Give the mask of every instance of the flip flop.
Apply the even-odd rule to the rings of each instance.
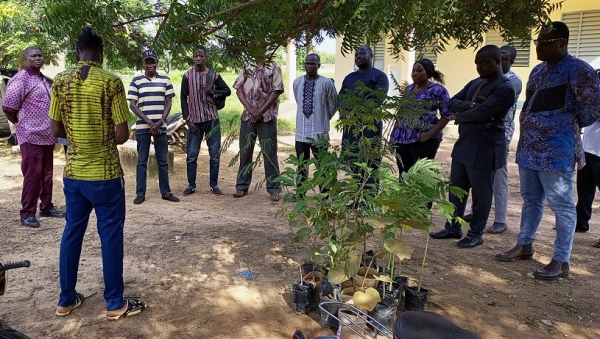
[[[63,317],[68,316],[71,312],[82,304],[84,300],[85,299],[83,295],[79,293],[77,293],[76,300],[74,304],[68,307],[68,310],[65,312],[59,312],[58,308],[55,312],[56,316]]]
[[[120,314],[115,316],[108,316],[107,314],[107,319],[110,320],[117,320],[121,318],[122,317],[127,317],[136,315],[140,313],[147,308],[147,303],[141,300],[137,299],[125,299],[127,306],[124,311]]]
[[[597,248],[600,248],[600,239],[598,240],[594,243],[590,246]]]

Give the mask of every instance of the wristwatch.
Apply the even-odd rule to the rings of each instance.
[[[165,125],[166,127],[167,123],[166,119],[162,119],[160,120],[163,124],[164,125]]]

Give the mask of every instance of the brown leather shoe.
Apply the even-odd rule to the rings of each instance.
[[[546,280],[554,280],[561,277],[567,277],[569,273],[569,262],[560,262],[555,260],[551,260],[549,264],[534,271],[533,274],[535,278]]]
[[[238,198],[242,197],[246,195],[247,195],[248,192],[246,191],[240,190],[236,190],[236,191],[233,195],[233,197]]]
[[[500,253],[495,256],[496,259],[500,261],[513,262],[517,260],[528,260],[532,258],[534,251],[531,245],[516,245],[514,248],[506,252]]]

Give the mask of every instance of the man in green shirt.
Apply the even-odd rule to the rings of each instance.
[[[75,68],[63,72],[56,76],[51,97],[50,112],[52,132],[57,137],[67,138],[69,144],[64,176],[64,191],[67,208],[66,221],[60,248],[59,270],[61,291],[56,316],[67,316],[84,301],[83,295],[76,292],[77,274],[83,240],[91,211],[95,210],[98,231],[101,241],[104,283],[104,295],[107,305],[106,317],[112,320],[141,313],[147,306],[142,300],[124,298],[123,265],[123,230],[125,218],[125,197],[123,175],[116,144],[123,144],[128,138],[127,118],[129,114],[124,87],[120,78],[102,68],[103,52],[102,39],[89,27],[85,27],[80,34],[77,43],[78,62]]]

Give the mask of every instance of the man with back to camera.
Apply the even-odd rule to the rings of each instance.
[[[158,58],[155,50],[147,49],[142,54],[145,74],[134,77],[130,84],[127,97],[131,111],[138,117],[136,124],[136,137],[138,156],[136,175],[136,197],[132,203],[139,204],[145,202],[147,175],[147,166],[151,141],[153,141],[158,170],[159,187],[162,199],[174,202],[179,202],[178,198],[173,195],[169,187],[167,125],[166,120],[172,107],[172,99],[175,95],[173,90],[173,86],[169,77],[157,73]]]
[[[56,76],[52,93],[50,113],[52,131],[55,136],[67,138],[69,146],[63,180],[66,205],[66,223],[60,245],[59,268],[60,291],[58,306],[54,314],[62,317],[67,316],[84,302],[84,296],[76,291],[77,278],[83,241],[91,211],[95,211],[98,233],[100,238],[107,320],[116,320],[141,313],[147,306],[146,302],[133,298],[124,298],[123,262],[124,250],[123,232],[126,212],[124,182],[117,145],[126,142],[129,137],[128,121],[129,113],[123,84],[120,78],[102,68],[103,54],[103,40],[89,27],[85,27],[78,36],[76,50],[79,60],[75,67]]]
[[[491,208],[494,176],[496,171],[506,165],[506,140],[503,120],[515,102],[515,90],[509,79],[503,76],[501,50],[496,46],[488,45],[481,48],[476,54],[475,61],[480,77],[471,81],[449,101],[448,107],[459,126],[459,137],[452,150],[451,183],[467,192],[471,189],[473,198],[473,216],[467,236],[457,243],[458,247],[469,248],[483,244],[483,233]],[[462,232],[460,224],[454,221],[445,223],[445,229],[430,234],[433,239],[462,238]],[[453,218],[463,216],[467,199],[460,199],[450,192],[449,201],[456,206]]]
[[[544,202],[546,198],[555,215],[556,238],[551,262],[533,272],[535,278],[552,280],[569,275],[569,264],[577,218],[573,197],[574,173],[576,167],[582,168],[584,157],[580,134],[581,127],[589,126],[600,119],[600,80],[591,66],[587,63],[568,54],[569,28],[562,22],[554,21],[550,30],[543,30],[535,41],[537,58],[542,62],[532,70],[527,85],[526,100],[520,115],[520,135],[516,156],[516,161],[519,167],[521,195],[523,199],[520,228],[516,246],[510,250],[496,255],[496,259],[502,261],[511,261],[531,259],[534,253],[532,245],[544,211]]]

